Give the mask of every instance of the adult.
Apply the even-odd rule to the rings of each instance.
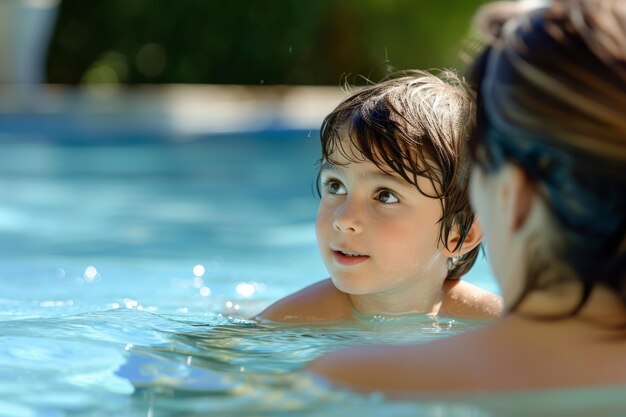
[[[475,20],[487,44],[472,66],[469,77],[477,92],[477,128],[469,143],[474,159],[470,195],[486,237],[489,258],[502,291],[506,313],[501,319],[480,329],[430,343],[403,346],[379,345],[348,348],[322,356],[310,364],[309,369],[338,385],[361,391],[381,391],[400,396],[429,392],[509,391],[600,386],[626,384],[626,51],[626,0],[556,0],[526,11],[523,3],[491,3],[479,10]]]

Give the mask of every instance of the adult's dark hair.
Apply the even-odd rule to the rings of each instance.
[[[524,3],[495,3],[484,6],[476,16],[476,25],[487,45],[471,67],[469,77],[477,93],[477,125],[470,143],[475,162],[487,173],[496,170],[507,161],[521,167],[534,184],[537,192],[544,200],[554,221],[554,237],[547,247],[529,242],[529,268],[524,289],[513,310],[532,289],[574,279],[581,283],[583,291],[580,302],[569,314],[575,315],[585,303],[595,285],[603,285],[615,292],[626,302],[626,36],[626,2],[622,0],[556,0],[531,10],[524,10]],[[536,240],[546,242],[545,236],[537,235]]]

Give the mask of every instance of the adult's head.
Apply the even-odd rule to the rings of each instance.
[[[523,2],[494,3],[484,6],[476,16],[476,24],[487,45],[470,70],[470,79],[477,91],[477,128],[470,142],[476,166],[472,197],[485,230],[494,268],[505,289],[505,301],[512,310],[536,289],[558,290],[575,284],[578,292],[576,302],[557,312],[575,314],[595,287],[605,286],[626,300],[626,4],[624,0],[554,0],[529,10]]]

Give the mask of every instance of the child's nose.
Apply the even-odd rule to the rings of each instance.
[[[334,218],[333,227],[337,230],[342,232],[359,233],[362,231],[362,214],[357,203],[349,198],[336,210]]]

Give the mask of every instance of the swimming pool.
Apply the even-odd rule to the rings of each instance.
[[[422,342],[455,334],[480,325],[476,323],[424,317],[364,317],[361,323],[332,326],[273,326],[246,320],[278,298],[326,276],[315,242],[314,225],[317,198],[313,190],[319,148],[316,130],[274,129],[260,132],[211,134],[161,134],[138,132],[93,136],[73,135],[67,132],[4,133],[0,141],[0,344],[0,416],[84,416],[309,415],[480,416],[495,415],[489,409],[466,401],[421,400],[414,402],[391,402],[377,395],[364,396],[332,389],[297,370],[322,352],[357,343]],[[487,289],[498,290],[483,259],[467,278]]]

